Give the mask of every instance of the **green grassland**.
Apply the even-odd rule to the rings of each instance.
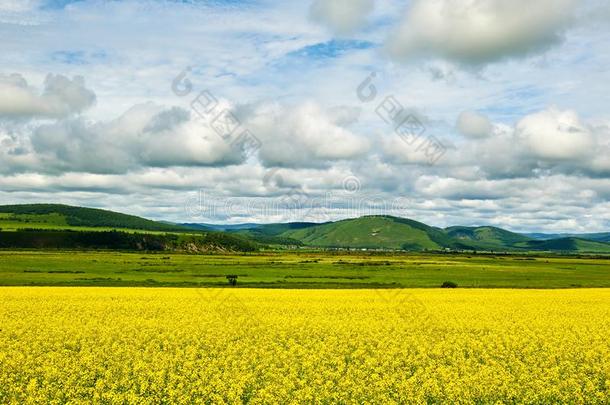
[[[610,287],[610,259],[549,256],[478,255],[440,254],[402,254],[355,252],[350,253],[316,252],[299,252],[200,255],[159,253],[154,254],[110,252],[46,251],[0,251],[0,285],[129,286],[154,286],[193,287],[228,286],[226,275],[238,275],[237,287],[308,288],[385,288],[408,287],[438,287],[445,281],[455,281],[460,287],[545,288]]]

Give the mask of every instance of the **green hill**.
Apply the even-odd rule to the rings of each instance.
[[[504,250],[514,248],[517,243],[525,243],[531,240],[529,237],[508,231],[500,228],[488,226],[480,227],[472,227],[454,226],[445,229],[446,234],[455,240],[454,246],[458,248],[468,249],[491,250]]]
[[[509,251],[514,252],[542,251],[578,253],[610,253],[610,243],[588,239],[584,237],[535,238],[491,226],[473,227],[457,226],[441,229],[408,219],[382,215],[363,217],[319,224],[305,222],[270,224],[242,224],[221,226],[205,224],[189,224],[181,225],[165,222],[160,222],[106,210],[53,204],[0,205],[0,247],[90,247],[130,249],[134,246],[161,246],[166,249],[201,251],[249,251],[262,245],[287,248],[304,247],[406,250],[410,251],[439,250]],[[120,233],[164,234],[159,240],[148,237],[129,237]],[[103,235],[76,235],[64,233],[73,231],[93,233],[120,231]],[[608,234],[594,234],[602,240]],[[165,234],[183,235],[179,238],[170,237]]]
[[[27,205],[10,205],[0,206],[0,248],[75,249],[159,250],[164,251],[219,252],[252,251],[258,249],[258,245],[249,239],[239,235],[190,229],[179,225],[154,221],[131,215],[105,210],[54,204],[29,204]]]
[[[310,227],[320,225],[315,223],[297,222],[293,223],[288,223],[266,224],[258,225],[243,229],[238,228],[226,231],[244,236],[259,243],[279,247],[289,247],[302,246],[305,244],[300,240],[298,240],[291,237],[282,235],[285,232],[292,230],[304,229]]]
[[[594,233],[572,234],[555,234],[535,233],[527,234],[525,235],[533,239],[546,240],[568,238],[575,238],[584,239],[592,241],[605,242],[610,242],[610,232],[604,232],[600,233]]]
[[[543,251],[589,253],[610,253],[610,244],[608,243],[588,240],[580,238],[568,237],[564,238],[547,240],[533,240],[523,243],[517,244],[517,246],[526,248],[530,250]]]
[[[69,229],[73,228],[84,230],[91,228],[120,229],[167,232],[179,232],[192,231],[185,227],[150,220],[139,217],[101,209],[86,208],[57,204],[26,204],[22,205],[8,205],[0,206],[0,228],[4,230],[31,229]]]
[[[280,235],[298,240],[309,246],[333,248],[371,248],[417,250],[438,250],[451,245],[451,238],[447,236],[443,230],[431,227],[422,223],[406,219],[388,216],[368,216],[354,219],[350,219],[285,231]]]
[[[303,229],[311,227],[321,225],[317,223],[307,222],[293,222],[289,223],[264,224],[242,231],[248,231],[252,233],[257,233],[270,236],[277,236],[287,231]]]
[[[269,225],[270,229],[277,232],[267,231],[275,236],[300,241],[304,246],[331,248],[393,249],[414,251],[431,250],[467,250],[521,252],[534,251],[544,251],[578,253],[610,253],[610,244],[578,238],[563,238],[548,240],[536,240],[524,235],[491,226],[473,227],[455,226],[444,229],[435,228],[422,223],[407,219],[388,216],[369,216],[321,224],[289,224]],[[282,227],[288,229],[280,233]],[[257,232],[259,228],[247,232]]]

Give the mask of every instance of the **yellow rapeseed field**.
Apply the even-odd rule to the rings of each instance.
[[[610,290],[310,290],[75,288],[0,288],[0,403],[255,403],[588,403],[610,403]]]

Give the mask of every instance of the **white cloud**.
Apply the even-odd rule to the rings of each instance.
[[[44,83],[44,89],[41,94],[28,85],[27,81],[19,73],[10,75],[0,75],[0,118],[21,118],[25,117],[48,118],[59,118],[80,112],[92,106],[96,100],[95,93],[86,87],[83,76],[76,76],[72,79],[59,75],[48,74]]]
[[[534,156],[538,158],[552,160],[569,160],[578,159],[595,154],[595,139],[589,128],[580,122],[578,115],[573,111],[561,111],[555,108],[550,109],[526,116],[516,124],[516,135],[518,140],[524,143]]]
[[[147,103],[134,106],[117,119],[111,121],[90,123],[80,119],[67,120],[38,127],[31,136],[32,147],[43,164],[44,170],[57,171],[74,171],[96,173],[123,173],[143,166],[156,167],[183,166],[220,166],[239,163],[242,159],[241,152],[224,140],[209,127],[198,121],[192,119],[188,111],[178,108],[167,109],[152,103]]]
[[[447,138],[442,141],[447,149],[446,154],[433,166],[427,167],[424,157],[395,134],[383,135],[380,150],[385,161],[396,166],[409,165],[404,170],[415,171],[423,175],[447,176],[451,178],[463,180],[467,183],[485,179],[531,179],[560,174],[600,177],[610,173],[610,161],[607,157],[610,150],[610,128],[605,126],[594,126],[580,118],[576,112],[550,107],[546,109],[524,116],[513,126],[497,123],[493,124],[479,116],[471,122],[467,119],[462,119],[461,132],[467,132],[471,135],[461,137],[452,145]],[[481,119],[481,128],[475,124]],[[475,133],[483,136],[475,137]]]
[[[19,12],[30,11],[39,5],[39,1],[35,0],[4,0],[0,5],[0,12]]]
[[[483,138],[489,136],[493,129],[492,125],[487,117],[479,113],[472,111],[463,111],[458,117],[456,125],[459,132],[466,137],[475,138]]]
[[[381,149],[388,161],[395,164],[404,164],[428,166],[429,164],[429,159],[422,150],[418,148],[422,141],[411,144],[406,142],[395,133],[391,133],[381,137]]]
[[[499,60],[507,57],[522,56],[560,42],[564,31],[570,22],[578,0],[414,0],[410,6],[406,17],[389,40],[388,49],[393,56],[404,59],[420,56],[436,56],[467,64],[480,64]]]
[[[347,197],[405,201],[405,210],[394,213],[440,226],[461,223],[495,224],[516,229],[607,230],[610,225],[610,135],[607,106],[610,59],[606,12],[584,13],[608,2],[597,0],[579,0],[575,13],[570,1],[433,0],[404,2],[377,0],[371,13],[369,1],[316,2],[322,11],[318,19],[311,15],[311,2],[185,2],[158,0],[132,0],[119,2],[77,1],[66,6],[41,8],[38,1],[0,2],[0,34],[4,73],[19,72],[24,76],[4,76],[3,89],[11,88],[12,99],[0,116],[0,199],[6,202],[61,202],[109,208],[162,219],[184,220],[186,195],[203,189],[222,204],[211,221],[271,221],[277,217],[243,208],[261,198],[281,198],[300,188],[312,199],[332,190],[337,207],[345,203],[341,180],[356,175],[362,188]],[[191,99],[203,89],[234,102],[223,105],[234,110],[245,126],[264,142],[261,153],[246,160],[189,112]],[[392,134],[392,128],[374,112],[379,102],[389,94],[426,115],[426,134],[440,138],[449,150],[436,165],[429,165],[424,155]],[[443,6],[443,12],[417,22],[409,14],[400,27],[410,34],[408,48],[398,47],[400,57],[431,56],[425,64],[402,64],[380,57],[374,44],[383,42],[399,22],[405,4],[429,10]],[[59,81],[46,98],[44,80],[46,72],[60,72],[66,77],[84,76],[99,98],[93,107]],[[355,95],[356,86],[374,70],[377,99],[363,104]],[[189,65],[193,92],[181,98],[171,91],[172,79]],[[484,111],[494,130],[487,132],[484,120],[464,115],[460,126],[455,119],[464,111]],[[282,181],[265,185],[264,177],[278,166]],[[329,210],[329,220],[341,217],[346,211],[336,207]],[[357,35],[358,42],[334,40],[333,36]],[[303,220],[307,210],[291,213],[290,220]],[[543,56],[525,60],[521,57],[547,49]],[[593,139],[593,147],[586,149],[587,139]],[[557,104],[555,114],[545,107]],[[406,45],[394,36],[395,45]]]
[[[368,15],[373,11],[374,5],[373,0],[314,0],[310,9],[310,15],[313,20],[326,26],[335,32],[340,35],[347,35],[352,33],[363,25]]]
[[[275,104],[266,104],[255,106],[245,114],[244,125],[261,139],[262,145],[259,155],[262,162],[268,166],[305,167],[316,167],[327,164],[328,162],[356,158],[361,156],[368,151],[370,145],[367,139],[352,132],[346,126],[356,118],[357,110],[346,108],[334,108],[326,110],[314,102],[306,102],[298,105],[286,107]]]

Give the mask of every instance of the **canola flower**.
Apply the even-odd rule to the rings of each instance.
[[[307,403],[318,404],[341,403],[562,403],[601,404],[610,402],[610,290],[410,290],[388,291],[366,290],[312,290],[97,288],[0,287],[0,403],[101,403],[108,404],[175,403],[230,404]]]

